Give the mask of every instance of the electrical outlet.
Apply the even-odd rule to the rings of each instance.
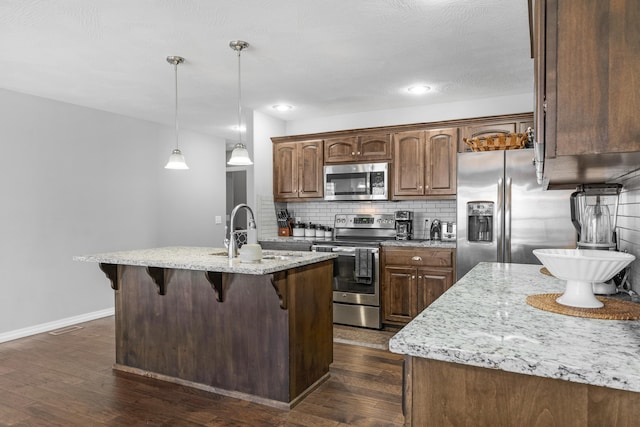
[[[222,222],[222,217],[220,216],[215,216],[215,224],[221,224]]]

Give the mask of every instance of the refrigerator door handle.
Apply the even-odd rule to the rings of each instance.
[[[511,229],[512,207],[511,205],[512,201],[511,189],[512,187],[512,178],[508,177],[506,180],[505,191],[505,205],[504,232],[505,236],[504,243],[505,241],[504,258],[504,263],[511,263]]]
[[[503,241],[504,219],[504,183],[503,178],[498,178],[497,195],[497,204],[496,221],[497,229],[496,233],[497,253],[497,262],[504,262],[504,245]]]

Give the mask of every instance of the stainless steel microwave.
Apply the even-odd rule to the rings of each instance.
[[[332,165],[324,166],[324,200],[335,201],[354,200],[358,201],[367,200],[388,200],[388,163],[367,163],[365,164],[350,164]]]

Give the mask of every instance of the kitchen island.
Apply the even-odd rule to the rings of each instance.
[[[97,262],[108,277],[115,292],[116,352],[115,370],[151,377],[284,409],[290,409],[329,376],[329,365],[332,361],[332,293],[333,253],[263,251],[263,260],[256,263],[244,263],[238,258],[228,259],[226,250],[220,248],[170,247],[109,253],[74,257],[77,261]]]
[[[635,425],[640,416],[640,321],[617,321],[575,317],[543,311],[528,305],[525,300],[528,295],[563,292],[565,285],[563,281],[541,274],[539,265],[480,263],[390,340],[389,348],[393,353],[405,354],[405,407],[406,425],[469,425],[519,425],[594,426]]]

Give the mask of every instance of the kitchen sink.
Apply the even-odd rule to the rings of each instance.
[[[304,253],[287,252],[283,253],[280,251],[271,251],[267,250],[262,252],[262,259],[267,260],[289,260],[299,258],[304,256]],[[215,256],[222,256],[227,257],[229,252],[225,251],[216,251],[211,253],[208,255]]]
[[[286,260],[295,259],[300,257],[300,255],[263,255],[262,259],[265,260]]]

